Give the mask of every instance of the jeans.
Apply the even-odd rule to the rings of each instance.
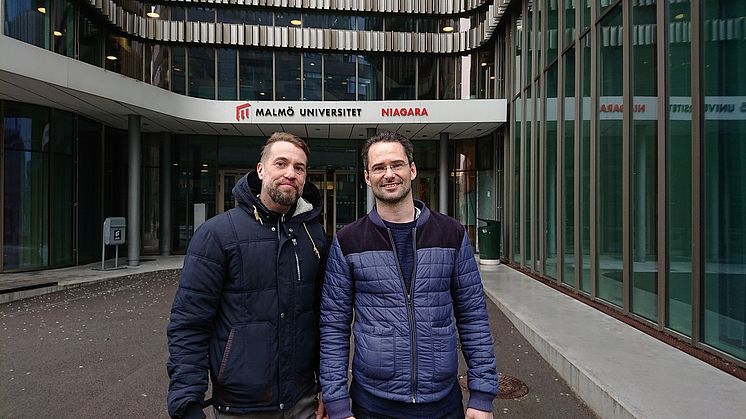
[[[266,412],[253,412],[245,414],[241,414],[237,415],[222,413],[213,408],[212,410],[214,419],[315,419],[315,412],[318,406],[318,393],[313,391],[306,394],[293,406],[287,410]]]

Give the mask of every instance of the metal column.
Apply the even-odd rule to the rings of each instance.
[[[449,133],[441,132],[440,135],[440,142],[439,147],[440,151],[439,162],[439,205],[438,210],[443,214],[448,215],[448,181],[449,177],[448,164],[448,149]]]
[[[129,139],[128,174],[129,178],[128,187],[128,213],[127,219],[128,266],[139,266],[140,258],[140,219],[141,197],[141,134],[140,127],[141,117],[138,115],[128,115],[128,135]]]
[[[367,189],[366,204],[367,202],[367,212],[369,212],[373,209],[375,202],[375,198],[373,194],[372,190],[369,186]],[[366,134],[368,139],[371,138],[377,134],[376,128],[366,128]],[[367,167],[363,169],[367,170]]]
[[[171,255],[171,175],[171,133],[163,133],[160,151],[160,185],[159,214],[160,218],[159,225],[159,242],[161,255],[166,256]]]

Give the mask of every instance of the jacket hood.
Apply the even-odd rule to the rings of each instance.
[[[256,171],[251,171],[240,179],[233,188],[232,192],[238,205],[251,214],[259,214],[265,219],[274,218],[281,215],[270,210],[259,200],[259,195],[261,191],[262,183]],[[290,220],[301,222],[310,220],[315,218],[321,213],[322,207],[322,197],[318,188],[312,182],[306,181],[301,198],[297,202],[290,210],[291,215]]]

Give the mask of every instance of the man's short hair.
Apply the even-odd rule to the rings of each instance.
[[[368,139],[366,142],[361,153],[364,169],[368,171],[368,152],[370,147],[375,144],[381,142],[395,142],[401,144],[403,147],[407,156],[408,162],[406,163],[413,163],[413,145],[410,140],[398,133],[387,131],[383,131]]]
[[[274,132],[267,140],[261,151],[260,161],[264,162],[266,155],[271,147],[271,145],[277,142],[286,142],[290,143],[299,148],[305,153],[307,160],[309,155],[309,150],[307,144],[299,137],[293,134],[285,132]]]

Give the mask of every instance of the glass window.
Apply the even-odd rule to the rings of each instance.
[[[77,165],[78,179],[85,179],[85,182],[78,182],[78,215],[77,219],[78,263],[92,262],[101,258],[101,230],[103,221],[101,204],[102,198],[101,186],[102,182],[101,152],[102,142],[102,125],[83,117],[79,116],[77,137],[78,143],[78,160],[87,163]]]
[[[658,318],[658,307],[657,206],[657,116],[654,111],[657,98],[657,77],[634,77],[641,74],[656,74],[657,67],[656,56],[656,47],[654,35],[648,36],[642,31],[638,31],[632,47],[632,92],[633,98],[632,121],[632,160],[631,200],[632,204],[631,236],[632,246],[631,311],[655,322]],[[632,23],[639,28],[654,28],[656,23],[656,4],[637,3],[632,6]]]
[[[383,17],[379,16],[358,16],[356,18],[358,31],[383,31]]]
[[[221,49],[217,49],[218,67],[218,100],[236,100],[238,87],[237,76],[237,51],[234,49],[219,48]]]
[[[215,50],[212,48],[206,48],[192,47],[188,49],[188,67],[189,71],[188,86],[188,96],[210,99],[215,99]]]
[[[412,55],[387,55],[385,61],[386,65],[385,80],[385,85],[386,89],[385,96],[385,100],[402,100],[415,99],[415,88],[416,79],[415,75],[416,61],[416,57]]]
[[[575,82],[576,73],[575,68],[575,47],[568,50],[564,57],[564,87],[563,110],[564,114],[561,137],[562,141],[562,157],[560,161],[562,165],[561,175],[563,184],[562,211],[562,223],[564,231],[563,244],[563,269],[561,275],[561,282],[573,287],[577,287],[575,275],[576,262],[575,253],[575,218],[574,214],[575,204],[575,166],[574,162],[575,154],[575,125],[576,105]]]
[[[355,82],[356,55],[348,54],[333,54],[324,54],[324,100],[330,101],[351,100],[356,100]]]
[[[239,94],[240,100],[272,100],[273,96],[273,85],[272,81],[273,57],[272,53],[268,51],[262,51],[250,49],[240,49],[239,54]]]
[[[539,160],[544,162],[544,184],[543,188],[544,200],[544,211],[543,215],[544,223],[544,275],[553,278],[557,278],[557,163],[557,118],[557,85],[558,81],[557,62],[549,67],[546,76],[546,112],[544,149],[545,157]]]
[[[170,20],[177,21],[184,21],[186,18],[186,11],[184,7],[181,7],[171,6],[169,16],[170,14]]]
[[[471,86],[472,97],[483,99],[486,98],[494,98],[495,70],[495,64],[494,47],[472,54],[472,88]]]
[[[383,70],[383,60],[382,56],[372,55],[358,55],[358,100],[383,100],[382,92]]]
[[[451,56],[442,56],[438,58],[438,75],[439,79],[438,86],[438,99],[448,100],[449,99],[456,99],[456,62],[459,57]]]
[[[523,30],[526,38],[525,68],[524,66],[525,74],[525,78],[524,83],[527,84],[531,82],[533,74],[532,63],[533,55],[533,33],[534,5],[533,0],[527,0],[525,26]]]
[[[272,25],[272,12],[264,10],[256,10],[239,7],[237,8],[228,8],[222,7],[217,9],[217,21],[224,23],[270,26]]]
[[[48,47],[48,34],[45,27],[48,16],[51,10],[47,11],[48,3],[46,0],[16,0],[14,1],[4,1],[5,34],[13,38],[44,48]]]
[[[322,54],[318,53],[303,53],[303,65],[304,69],[303,76],[303,100],[318,101],[322,100]]]
[[[575,1],[564,1],[565,7],[564,30],[564,40],[565,42],[564,47],[568,46],[568,45],[574,41],[575,37]]]
[[[103,38],[102,31],[92,18],[88,16],[90,12],[84,7],[79,10],[78,42],[79,54],[79,59],[84,62],[101,67],[103,63]]]
[[[53,6],[54,18],[52,30],[53,40],[53,48],[54,52],[73,58],[74,53],[75,33],[74,35],[75,15],[75,8],[74,4],[65,0],[54,0]]]
[[[668,229],[669,268],[667,290],[667,326],[688,336],[691,336],[692,302],[692,212],[692,154],[691,79],[690,4],[669,0],[669,23],[674,34],[681,34],[682,38],[670,37],[668,47],[669,60],[668,83],[670,96],[669,125],[669,133],[667,153]]]
[[[105,68],[134,79],[142,80],[142,44],[138,41],[123,37],[113,35],[109,33],[106,39]]]
[[[297,52],[275,51],[275,62],[276,76],[275,81],[276,91],[275,100],[284,100],[295,101],[301,99],[301,55]]]
[[[186,65],[185,48],[175,46],[171,48],[171,90],[175,93],[186,94]]]
[[[514,32],[514,70],[513,74],[514,84],[513,94],[519,94],[522,86],[522,74],[521,70],[522,66],[522,45],[523,23],[521,16],[521,14],[519,14],[515,22]]]
[[[385,31],[390,32],[416,32],[416,28],[417,20],[407,16],[403,17],[384,17]]]
[[[741,359],[746,359],[746,239],[746,142],[746,106],[743,99],[746,94],[746,53],[746,41],[743,36],[726,29],[725,22],[743,22],[746,18],[746,2],[734,0],[721,1],[705,0],[704,22],[719,23],[720,31],[706,31],[703,70],[704,80],[704,141],[703,215],[704,221],[703,252],[704,281],[702,287],[703,339],[705,343]]]
[[[591,63],[590,34],[586,34],[579,41],[581,54],[582,72],[580,76],[582,93],[581,118],[580,149],[575,151],[580,154],[580,168],[576,175],[580,177],[580,206],[581,260],[580,265],[581,269],[579,281],[581,290],[590,293],[591,289],[590,284],[591,273],[590,266],[591,255],[590,250],[590,212],[591,208],[590,195],[590,149],[593,136],[591,130],[591,120],[593,116],[590,106],[591,100],[590,96],[591,82]]]
[[[523,223],[524,247],[523,251],[525,262],[525,267],[530,270],[534,270],[532,246],[533,241],[531,234],[532,226],[535,221],[532,214],[532,205],[534,201],[532,194],[535,178],[533,168],[534,167],[532,135],[532,127],[534,99],[530,87],[525,92],[526,97],[525,120],[523,126],[525,130],[523,141],[522,163],[523,191],[522,209],[523,217]]]
[[[164,45],[156,44],[145,45],[145,68],[144,81],[148,83],[165,89],[169,89],[170,77],[169,64],[169,47]]]
[[[418,58],[418,99],[436,99],[437,93],[437,57],[433,55],[423,55]]]
[[[475,140],[463,140],[456,142],[455,196],[456,214],[456,219],[465,226],[472,246],[476,244],[477,189],[476,158],[476,144]]]
[[[557,56],[558,44],[559,13],[558,6],[562,3],[552,0],[543,0],[543,8],[547,17],[547,30],[544,34],[544,41],[547,63],[551,63]]]
[[[4,180],[3,200],[4,204],[3,253],[3,270],[42,268],[48,265],[48,245],[49,221],[48,217],[49,157],[50,126],[48,108],[11,102],[6,102],[3,129],[5,159],[3,176]]]
[[[274,25],[278,27],[298,27],[302,26],[303,17],[300,11],[279,11],[274,13]]]
[[[215,8],[193,7],[189,7],[187,10],[187,20],[191,22],[215,22]]]
[[[522,174],[521,170],[522,166],[521,153],[521,137],[522,127],[523,101],[521,96],[514,101],[512,105],[514,117],[513,144],[513,206],[512,217],[513,215],[513,254],[515,263],[521,264],[521,226],[520,222],[521,218],[521,184]]]
[[[356,17],[354,16],[338,14],[307,13],[303,15],[303,27],[328,29],[351,30],[355,28],[355,23]]]
[[[60,266],[73,264],[73,223],[74,169],[73,163],[74,127],[74,116],[70,113],[53,109],[52,136],[52,172],[51,181],[52,185],[51,208],[52,219],[51,258],[50,266]]]
[[[599,105],[598,114],[599,122],[597,166],[598,184],[604,186],[598,188],[597,211],[598,256],[599,264],[597,297],[617,305],[622,305],[622,292],[623,224],[622,211],[623,207],[622,170],[623,153],[622,120],[619,110],[622,103],[622,79],[623,69],[621,4],[602,19],[598,33],[598,61]]]

